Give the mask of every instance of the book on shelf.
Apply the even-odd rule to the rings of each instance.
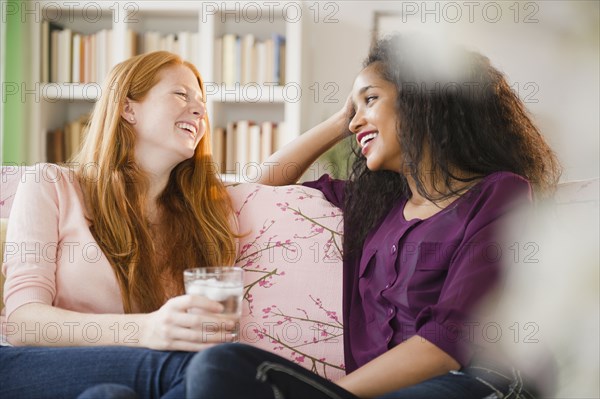
[[[235,169],[235,161],[236,157],[235,150],[236,147],[235,142],[235,122],[230,121],[226,123],[225,134],[225,172],[234,171]]]
[[[69,122],[62,127],[48,131],[46,145],[46,154],[47,162],[54,163],[63,163],[70,159],[80,150],[89,121],[89,115],[85,114],[74,120]]]
[[[286,141],[282,139],[277,139],[278,131],[278,124],[274,122],[267,121],[259,123],[247,120],[227,122],[226,128],[218,128],[214,129],[212,145],[214,162],[219,166],[219,170],[225,173],[235,173],[243,169],[249,164],[258,164],[265,161],[272,153],[278,149],[273,145],[278,142],[282,142]],[[279,125],[284,125],[281,121]]]
[[[267,44],[264,42],[256,43],[254,53],[256,57],[254,61],[255,65],[253,78],[256,83],[260,85],[264,85],[265,81],[266,74],[264,72],[267,68]]]
[[[141,38],[140,47],[138,50],[139,53],[145,53],[160,50],[160,33],[153,31],[148,31],[141,34]]]
[[[223,60],[223,38],[221,37],[215,40],[214,47],[214,62],[213,66],[214,66],[213,83],[218,83],[223,82],[222,70],[223,70],[222,62]]]
[[[285,85],[286,81],[285,70],[286,41],[284,36],[276,34],[274,34],[275,42],[274,47],[275,51],[274,64],[275,68],[275,72],[273,77],[273,81],[277,81],[279,85]]]
[[[270,122],[263,122],[260,126],[260,162],[264,162],[274,151],[273,142],[273,132],[274,124]]]
[[[219,127],[214,129],[212,133],[212,144],[211,142],[213,160],[219,173],[226,169],[225,160],[225,128]]]
[[[243,37],[241,41],[241,75],[240,84],[246,84],[251,83],[253,78],[252,74],[253,70],[252,65],[254,60],[253,51],[254,44],[255,40],[254,35],[248,34]]]
[[[234,78],[234,82],[241,82],[242,80],[242,44],[241,38],[238,36],[236,36],[235,45],[235,56],[234,61],[235,59],[234,71],[235,75]]]
[[[215,82],[223,83],[227,87],[232,87],[237,83],[243,84],[255,83],[262,85],[266,83],[275,83],[279,85],[285,85],[285,39],[284,35],[274,34],[266,40],[257,40],[254,35],[248,34],[241,37],[232,33],[228,33],[215,40]]]
[[[199,61],[199,56],[198,52],[199,44],[199,35],[196,33],[184,32],[180,32],[177,37],[177,47],[176,51],[183,59],[191,62],[198,67]]]
[[[222,39],[222,70],[221,74],[222,78],[222,82],[228,87],[234,86],[235,81],[235,66],[236,62],[235,58],[236,54],[236,35],[232,34],[225,34]]]
[[[96,39],[95,56],[96,74],[92,80],[101,83],[108,74],[108,73],[112,64],[112,54],[111,47],[112,31],[107,29],[102,29],[95,34]]]
[[[130,29],[126,29],[126,56],[130,57],[135,55],[138,54],[137,47],[138,49],[138,36],[136,32]]]
[[[83,72],[82,77],[81,83],[88,83],[92,82],[92,36],[86,35],[82,37],[83,47],[83,64],[81,68]]]
[[[72,33],[73,33],[71,29],[64,29],[58,33],[58,56],[57,60],[58,76],[58,83],[68,83],[72,81],[71,69],[72,63],[71,64],[72,50]]]
[[[249,129],[251,122],[247,120],[238,120],[235,126],[235,162],[242,166],[248,164],[249,136]]]
[[[98,70],[96,57],[97,51],[96,49],[98,45],[97,35],[91,35],[90,42],[90,71],[89,82],[97,82],[97,74]]]
[[[83,65],[81,57],[82,57],[82,38],[80,34],[76,33],[73,35],[72,50],[72,82],[81,82],[82,78],[81,69]]]
[[[63,130],[59,128],[47,132],[46,143],[46,156],[47,162],[52,163],[61,163],[65,161],[65,150],[64,135]]]
[[[278,80],[273,79],[275,69],[274,65],[275,55],[274,42],[272,38],[270,38],[265,41],[266,45],[266,56],[265,69],[261,71],[258,71],[258,73],[262,73],[264,75],[261,80],[268,83],[276,82]]]
[[[287,124],[284,122],[279,122],[274,130],[272,135],[273,141],[273,152],[278,150],[290,142],[294,139],[292,132],[287,128]]]
[[[43,20],[41,26],[41,31],[40,64],[41,68],[40,73],[40,82],[47,83],[58,80],[58,60],[59,34],[63,29],[63,27],[53,22]],[[51,80],[53,76],[55,80]]]
[[[50,53],[49,58],[49,69],[50,67],[49,75],[50,79],[49,82],[59,82],[58,62],[59,52],[58,50],[59,46],[59,29],[54,30],[50,31],[50,44],[49,49]]]
[[[261,129],[260,125],[256,124],[252,124],[249,128],[248,135],[248,142],[249,142],[247,155],[249,163],[260,164],[261,160]]]

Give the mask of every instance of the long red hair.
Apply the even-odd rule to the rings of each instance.
[[[134,153],[136,135],[131,125],[120,116],[127,98],[140,102],[157,82],[159,72],[165,68],[176,65],[185,65],[196,75],[201,91],[205,93],[203,80],[195,67],[174,54],[162,50],[133,57],[115,66],[104,83],[101,96],[95,107],[82,149],[75,158],[76,172],[83,191],[92,233],[112,266],[121,290],[125,313],[154,311],[162,305],[170,293],[184,293],[182,270],[192,267],[231,265],[235,258],[235,234],[232,229],[233,215],[230,199],[216,172],[210,151],[210,126],[205,115],[206,131],[196,149],[193,157],[182,162],[173,169],[166,187],[158,200],[161,217],[158,228],[152,228],[148,221],[145,208],[147,197],[148,178],[135,162]]]

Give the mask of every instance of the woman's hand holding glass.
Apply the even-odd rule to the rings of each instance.
[[[199,351],[219,343],[233,341],[236,337],[232,333],[236,328],[239,318],[233,314],[225,314],[223,305],[199,295],[182,295],[168,300],[160,309],[147,315],[140,336],[142,346],[158,350],[195,351]]]

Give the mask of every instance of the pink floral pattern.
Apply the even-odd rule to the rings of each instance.
[[[341,246],[343,225],[341,211],[325,200],[320,191],[301,186],[270,187],[253,184],[242,184],[228,187],[243,236],[240,240],[240,250],[236,264],[245,270],[244,310],[241,326],[241,341],[281,355],[329,379],[335,380],[344,375],[342,307],[342,267]]]

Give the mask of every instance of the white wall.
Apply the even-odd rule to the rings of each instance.
[[[304,65],[303,128],[313,126],[336,110],[341,104],[324,103],[326,93],[332,93],[332,84],[325,91],[325,85],[331,81],[339,87],[339,92],[332,97],[342,102],[349,90],[367,52],[371,41],[375,11],[404,12],[403,22],[398,25],[398,31],[416,29],[440,32],[452,41],[480,51],[491,59],[492,63],[506,74],[510,82],[515,85],[542,132],[558,154],[564,167],[563,181],[599,177],[599,108],[600,67],[599,62],[599,1],[484,2],[360,1],[306,2],[311,9],[303,16],[305,33]],[[319,97],[315,99],[316,86],[309,87],[316,83],[320,89]],[[318,23],[314,22],[317,3],[319,7]],[[498,6],[502,15],[495,14]]]

